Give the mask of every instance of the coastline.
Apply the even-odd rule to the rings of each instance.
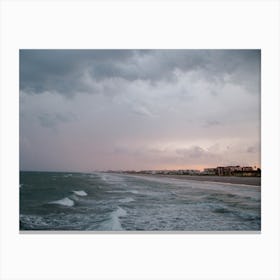
[[[184,175],[174,175],[154,174],[127,174],[125,173],[123,174],[137,176],[142,176],[152,178],[152,177],[159,178],[170,178],[184,180],[190,180],[208,182],[213,182],[231,184],[245,185],[256,186],[261,186],[261,177],[245,177],[225,176],[210,176]]]

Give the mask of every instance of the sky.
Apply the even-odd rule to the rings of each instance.
[[[20,50],[20,170],[89,172],[99,170],[186,169],[199,169],[227,165],[246,165],[260,167],[260,96],[261,50]]]

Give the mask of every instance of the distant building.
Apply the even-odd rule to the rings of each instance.
[[[204,175],[217,175],[217,168],[204,168],[203,172],[201,173]]]
[[[253,168],[249,166],[245,166],[247,167],[242,167],[242,171],[253,171]]]
[[[218,166],[217,169],[217,175],[219,176],[223,176],[227,175],[226,172],[226,167],[224,167]]]
[[[235,175],[233,174],[237,171],[242,171],[241,167],[239,166],[227,166],[223,167],[219,166],[221,167],[217,167],[217,175],[222,176],[230,176]]]
[[[239,166],[223,166],[225,167],[220,166],[218,167],[217,168],[217,175],[220,176],[260,176],[261,174],[261,173],[260,169],[256,170],[253,169],[253,167],[247,166],[243,167]]]
[[[256,176],[260,177],[261,175],[261,170],[260,168],[254,169],[253,167],[247,166],[242,167],[238,165],[234,166],[219,166],[215,168],[204,168],[204,169],[201,173],[200,170],[190,169],[167,170],[146,170],[136,171],[132,170],[124,171],[113,171],[111,170],[107,172],[111,172],[123,173],[134,174],[149,174],[154,175],[158,174],[167,175],[200,175],[215,176],[213,175],[222,176],[246,176],[251,177]]]

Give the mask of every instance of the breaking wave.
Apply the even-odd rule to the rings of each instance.
[[[117,209],[111,213],[109,219],[102,224],[100,228],[100,230],[108,230],[119,231],[124,230],[121,223],[119,218],[127,215],[127,213],[123,208],[119,207],[117,207]]]
[[[57,204],[59,205],[71,207],[74,206],[74,201],[70,199],[67,197],[63,198],[63,199],[50,202],[47,204]]]
[[[123,203],[127,203],[135,201],[133,198],[129,197],[122,199],[119,200],[119,202]]]
[[[87,196],[88,195],[85,191],[81,190],[79,191],[73,191],[74,194],[80,196]]]
[[[139,194],[139,191],[135,190],[112,190],[110,191],[106,191],[109,193],[126,193]]]

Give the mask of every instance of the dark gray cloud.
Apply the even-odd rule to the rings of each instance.
[[[132,56],[133,51],[117,50],[119,51],[101,50],[20,50],[20,88],[28,92],[39,93],[46,91],[54,91],[60,93],[67,93],[71,94],[75,91],[87,91],[88,89],[81,80],[86,70],[89,70],[94,79],[104,75],[111,77],[114,72],[113,68],[115,63],[119,61],[125,62],[128,57]]]
[[[66,123],[71,122],[77,120],[77,117],[72,113],[70,112],[65,114],[59,113],[52,113],[54,114],[46,113],[41,113],[38,115],[38,119],[40,124],[45,127],[51,127],[49,128],[55,127],[60,123]]]
[[[200,71],[203,76],[213,82],[228,79],[236,83],[241,83],[245,85],[250,89],[257,90],[260,68],[260,50],[20,50],[20,89],[28,92],[37,93],[41,93],[45,91],[51,91],[67,95],[72,95],[78,92],[96,93],[101,90],[92,85],[106,79],[118,78],[130,81],[137,80],[148,80],[152,83],[163,79],[176,82],[176,72]]]
[[[260,121],[260,50],[20,50],[20,164],[22,169],[37,170],[80,170],[133,168],[137,169],[154,168],[199,168],[224,164],[247,164],[258,165],[260,161],[260,141],[259,137]]]

